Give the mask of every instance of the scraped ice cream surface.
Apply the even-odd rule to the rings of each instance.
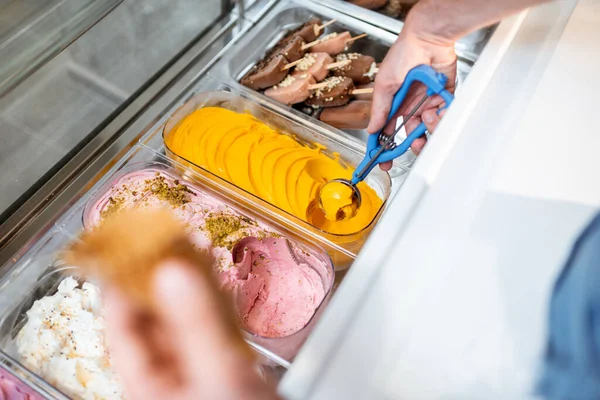
[[[277,337],[290,335],[302,329],[310,319],[325,296],[327,289],[324,284],[323,279],[311,265],[311,255],[292,246],[289,241],[281,238],[272,238],[260,240],[254,237],[248,237],[238,242],[233,250],[233,257],[238,273],[224,285],[233,294],[237,310],[246,329],[265,337]]]
[[[326,256],[308,252],[275,232],[267,226],[246,217],[217,199],[211,197],[189,184],[185,183],[163,170],[156,168],[148,168],[123,175],[114,182],[85,213],[84,224],[88,230],[99,226],[104,219],[128,209],[147,209],[169,208],[186,227],[189,239],[196,248],[208,252],[215,261],[214,271],[221,288],[232,296],[241,326],[250,333],[264,337],[284,337],[298,332],[308,323],[321,303],[328,294],[333,277],[333,270]]]
[[[16,336],[17,350],[26,366],[71,397],[91,400],[102,399],[123,399],[121,386],[112,369],[112,362],[104,338],[104,322],[99,289],[91,283],[84,283],[80,289],[78,281],[71,277],[67,277],[60,284],[56,293],[37,300],[27,313],[27,322]]]

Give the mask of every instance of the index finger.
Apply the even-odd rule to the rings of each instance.
[[[413,42],[402,33],[401,33],[386,55],[380,67],[375,79],[370,121],[367,129],[369,133],[373,134],[383,129],[391,109],[391,105],[395,94],[402,85],[407,74],[410,69],[419,64],[426,62],[422,53],[418,51]]]
[[[399,71],[398,74],[394,73],[389,65],[384,61],[375,79],[373,98],[371,109],[371,116],[367,129],[370,134],[378,133],[386,124],[393,100],[394,96],[402,85],[403,81],[398,80],[396,76],[405,76],[406,74]]]

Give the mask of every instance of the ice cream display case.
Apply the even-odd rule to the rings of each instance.
[[[61,254],[84,232],[98,226],[107,216],[125,209],[167,206],[187,225],[189,237],[196,247],[209,251],[219,260],[214,271],[222,288],[233,297],[246,342],[257,352],[257,368],[265,380],[279,384],[280,393],[287,398],[311,398],[338,345],[353,334],[343,327],[352,320],[368,290],[368,285],[385,261],[381,259],[399,240],[399,235],[429,184],[422,181],[423,171],[438,171],[446,161],[443,152],[433,159],[409,154],[396,161],[390,173],[375,169],[361,187],[370,203],[354,221],[325,224],[313,207],[320,186],[338,175],[348,177],[364,155],[366,130],[335,126],[322,118],[324,106],[308,107],[304,100],[293,104],[271,93],[312,72],[335,81],[349,79],[354,91],[362,80],[368,81],[396,38],[397,27],[336,6],[336,1],[258,0],[245,4],[220,3],[219,17],[193,41],[185,46],[105,122],[90,132],[80,132],[88,139],[35,190],[25,203],[15,205],[0,226],[0,367],[6,371],[7,391],[18,392],[24,398],[122,398],[120,385],[111,368],[109,350],[104,346],[69,359],[59,352],[40,357],[40,345],[64,343],[64,332],[57,328],[51,336],[44,321],[63,318],[54,312],[68,306],[78,321],[96,321],[92,329],[83,324],[74,330],[73,343],[83,347],[104,341],[102,307],[97,283],[83,279],[76,266],[66,264]],[[545,16],[525,13],[503,22],[458,61],[457,97],[440,128],[440,135],[428,147],[445,141],[450,150],[505,55],[519,32]],[[247,79],[275,58],[294,65],[275,84],[259,88]],[[308,27],[317,40],[365,36],[334,51],[325,46],[315,53],[303,49],[311,40],[298,39],[297,32]],[[349,66],[360,57],[367,57],[363,72],[350,79],[347,71],[323,68],[315,73],[316,53],[326,53],[325,61]],[[250,268],[265,281],[261,292],[248,288],[246,272]],[[269,270],[257,254],[268,254],[272,248],[283,254],[273,259],[276,269]],[[285,313],[271,304],[270,292],[283,298]],[[379,398],[359,391],[344,398]],[[60,328],[70,332],[69,323],[61,320]],[[293,44],[298,57],[289,55]],[[350,102],[367,101],[356,96]],[[563,8],[556,15],[569,15]]]

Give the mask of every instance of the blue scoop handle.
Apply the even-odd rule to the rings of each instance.
[[[438,113],[450,106],[455,97],[445,89],[448,78],[442,73],[439,73],[429,66],[425,65],[420,65],[410,70],[405,79],[402,85],[394,97],[389,115],[385,125],[389,123],[400,108],[406,97],[413,83],[420,82],[427,86],[427,96],[440,95],[445,102],[444,108],[440,109]],[[369,135],[367,146],[367,151],[364,159],[358,166],[353,174],[352,181],[354,185],[363,180],[371,171],[375,166],[381,163],[392,160],[404,154],[410,147],[415,140],[423,135],[427,129],[423,122],[416,129],[411,132],[403,142],[399,144],[393,149],[382,152],[376,161],[371,165],[369,169],[363,172],[362,176],[358,176],[363,169],[377,153],[380,147],[379,138],[381,131],[374,134]]]

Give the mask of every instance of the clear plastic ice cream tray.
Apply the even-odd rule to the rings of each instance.
[[[223,89],[193,94],[175,111],[166,123],[163,133],[164,138],[171,134],[173,127],[193,111],[205,107],[220,107],[240,113],[249,113],[276,130],[294,137],[298,141],[309,146],[316,144],[324,146],[323,153],[333,158],[339,155],[341,162],[353,167],[362,161],[363,154],[336,139],[331,135],[326,135],[309,126],[303,125],[262,105],[250,94],[240,94],[223,84]],[[343,234],[335,234],[317,228],[297,217],[224,180],[212,173],[196,165],[165,146],[165,150],[168,157],[192,168],[205,176],[220,192],[228,192],[239,198],[253,209],[259,208],[294,231],[302,231],[314,237],[326,248],[338,247],[339,251],[329,252],[338,269],[343,267],[343,253],[355,256],[380,216],[391,191],[391,182],[388,174],[378,169],[374,170],[365,181],[383,201],[381,208],[374,214],[370,223],[359,231]]]

